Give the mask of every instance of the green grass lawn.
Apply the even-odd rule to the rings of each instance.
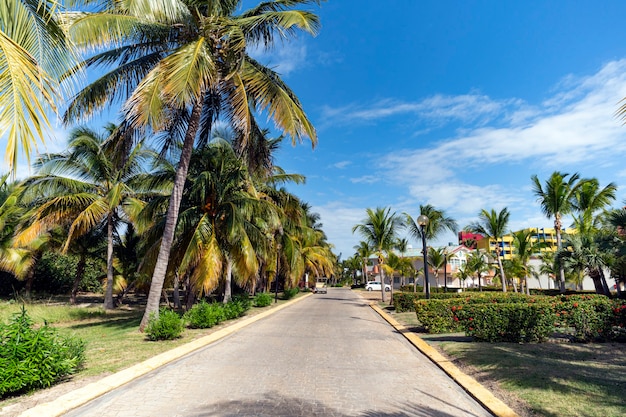
[[[496,382],[499,387],[524,401],[528,406],[525,414],[549,417],[575,416],[586,417],[626,417],[626,344],[612,343],[593,343],[585,344],[551,342],[536,344],[494,343],[476,343],[462,334],[444,335],[419,334],[422,338],[442,351],[480,382]],[[418,322],[414,313],[400,313],[392,315],[402,324],[417,331]]]
[[[106,375],[128,367],[161,353],[216,331],[235,322],[236,320],[227,321],[208,329],[185,329],[181,338],[174,340],[153,342],[147,340],[145,335],[138,331],[143,312],[143,306],[126,307],[106,313],[101,306],[80,307],[49,301],[40,301],[25,304],[26,311],[36,324],[42,325],[44,321],[58,329],[60,333],[75,336],[86,341],[86,362],[84,368],[71,377],[77,379],[100,375]],[[22,304],[14,302],[0,302],[0,321],[5,322],[22,308]],[[252,307],[241,319],[255,315],[288,301],[279,299],[277,304],[261,308]],[[13,401],[17,398],[10,398],[0,401],[0,408]],[[295,296],[300,297],[303,293]]]

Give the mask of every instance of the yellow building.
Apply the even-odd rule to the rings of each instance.
[[[544,251],[555,251],[557,247],[556,233],[554,228],[529,228],[523,230],[530,230],[532,233],[532,239],[533,243],[546,242],[547,247],[541,250]],[[509,234],[498,240],[498,245],[501,249],[501,257],[506,260],[511,259],[513,252],[513,236]],[[477,249],[482,249],[495,257],[496,251],[496,241],[493,239],[482,239],[477,242]],[[562,240],[566,235],[576,233],[576,229],[570,228],[562,229],[561,234]]]

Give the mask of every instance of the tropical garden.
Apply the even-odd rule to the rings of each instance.
[[[317,142],[316,132],[296,95],[276,72],[248,54],[253,49],[270,49],[302,33],[315,36],[320,24],[317,15],[306,9],[319,1],[287,0],[260,2],[246,11],[239,0],[197,1],[182,0],[41,2],[4,0],[0,2],[0,135],[7,137],[6,161],[12,170],[0,180],[0,292],[11,299],[28,300],[42,294],[66,294],[74,305],[82,292],[103,293],[102,309],[112,315],[132,297],[145,300],[139,327],[151,340],[180,337],[182,322],[193,328],[208,327],[243,314],[253,305],[261,307],[271,302],[270,289],[288,299],[307,285],[307,277],[332,276],[337,262],[315,212],[285,186],[305,182],[303,175],[286,172],[275,163],[276,151],[285,143]],[[31,338],[49,340],[62,357],[49,359],[65,365],[45,379],[35,377],[46,362],[25,370],[20,368],[21,359],[3,355],[2,371],[11,373],[14,385],[0,388],[0,396],[50,384],[78,368],[84,359],[84,343],[57,337],[48,325],[38,330],[24,308],[0,328],[3,343],[10,351],[23,333],[43,331]],[[34,156],[51,131],[50,118],[59,116],[71,130],[65,150]],[[32,174],[22,180],[14,177],[21,154],[32,164]],[[95,128],[88,121],[112,117],[102,128]],[[262,125],[266,117],[273,125]]]

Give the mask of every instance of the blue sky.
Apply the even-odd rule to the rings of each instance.
[[[617,1],[387,1],[330,0],[317,9],[323,26],[317,38],[302,37],[272,55],[268,63],[275,65],[301,99],[318,132],[319,144],[312,152],[310,146],[283,147],[278,163],[288,170],[307,175],[306,185],[291,188],[321,214],[326,234],[344,259],[352,254],[361,236],[351,234],[353,225],[364,220],[366,207],[391,207],[392,211],[416,214],[420,204],[431,204],[453,216],[462,227],[476,220],[479,210],[508,207],[511,212],[510,229],[551,226],[552,222],[544,218],[531,191],[530,175],[536,174],[543,180],[556,170],[598,178],[603,186],[612,181],[619,185],[616,206],[621,206],[626,198],[626,128],[613,115],[626,91],[626,27],[622,21],[626,13],[626,3]],[[456,235],[442,236],[436,244],[456,242]]]
[[[537,174],[542,181],[554,171],[577,172],[586,177],[597,177],[603,186],[612,181],[619,185],[616,206],[622,206],[626,197],[626,127],[613,116],[622,98],[626,97],[626,2],[616,0],[592,1],[504,1],[330,0],[318,6],[306,6],[320,15],[322,27],[318,37],[303,36],[259,57],[279,72],[298,95],[318,131],[319,143],[313,151],[309,142],[293,147],[286,144],[278,155],[278,164],[288,171],[306,175],[307,184],[289,187],[321,215],[326,233],[343,259],[353,254],[360,237],[352,234],[351,228],[365,218],[365,208],[386,207],[415,216],[420,204],[431,204],[453,216],[462,227],[476,220],[480,209],[509,207],[512,230],[533,226],[550,227],[551,221],[543,217],[530,190],[530,175]],[[66,140],[64,129],[58,127],[56,140],[48,144],[48,150],[62,149]],[[448,234],[433,244],[456,242],[456,236]]]

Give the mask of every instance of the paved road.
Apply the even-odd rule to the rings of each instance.
[[[65,416],[134,417],[172,416],[197,417],[222,416],[351,416],[372,417],[427,416],[431,417],[490,416],[487,412],[374,312],[359,295],[348,289],[330,288],[328,294],[314,295],[209,346],[157,370],[70,413]]]

